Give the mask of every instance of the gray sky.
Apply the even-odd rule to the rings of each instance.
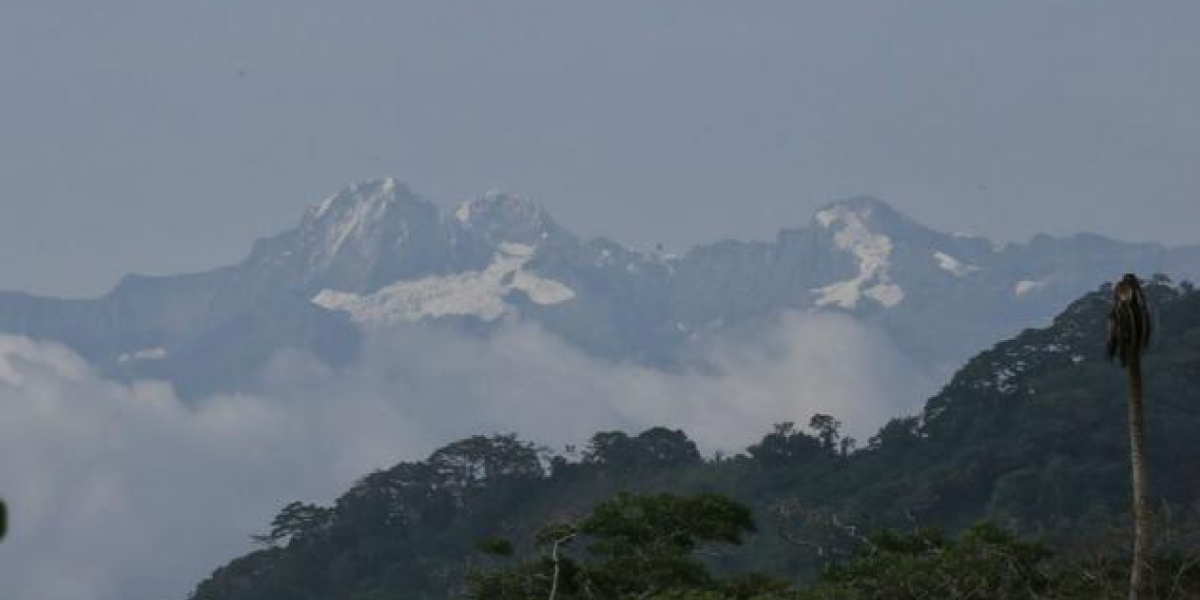
[[[1021,241],[1039,230],[1059,234],[1088,229],[1128,239],[1200,244],[1200,3],[1042,2],[573,2],[444,2],[272,0],[207,0],[203,2],[4,0],[0,16],[0,288],[73,295],[102,293],[125,272],[174,273],[231,263],[245,255],[253,239],[294,225],[304,206],[356,180],[395,175],[429,198],[447,202],[498,187],[539,199],[566,225],[584,234],[606,233],[642,249],[660,240],[673,250],[722,237],[767,238],[780,226],[804,224],[816,205],[841,196],[873,193],[934,227]]]

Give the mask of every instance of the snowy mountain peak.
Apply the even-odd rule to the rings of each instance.
[[[833,232],[833,242],[837,249],[853,256],[857,263],[857,273],[854,277],[812,290],[816,307],[835,306],[848,310],[856,308],[860,299],[865,296],[886,307],[893,307],[906,297],[903,289],[892,282],[890,271],[894,246],[893,240],[873,227],[878,219],[891,220],[898,218],[897,214],[883,202],[869,197],[858,197],[829,204],[814,215],[816,224]]]
[[[406,185],[392,177],[349,186],[306,209],[298,227],[278,235],[257,241],[248,261],[267,278],[287,287],[305,290],[331,288],[347,291],[370,291],[401,278],[478,266],[486,263],[490,253],[485,244],[461,236],[461,225],[448,218],[434,203],[414,194]]]
[[[380,207],[395,202],[398,197],[408,197],[413,195],[408,187],[394,178],[390,177],[383,179],[360,183],[346,188],[308,207],[303,218],[305,222],[319,221],[342,214],[348,211],[360,213],[380,210]]]
[[[552,235],[564,233],[541,205],[531,199],[497,190],[492,190],[480,197],[460,203],[455,212],[455,218],[466,227],[474,230],[494,244],[509,242],[535,245]]]
[[[885,227],[891,227],[898,224],[911,223],[910,219],[901,214],[884,201],[870,196],[858,196],[840,200],[824,205],[814,214],[813,222],[824,229],[834,227],[839,223],[844,223],[852,217],[859,222],[865,224],[875,224]]]
[[[312,206],[306,211],[301,228],[313,253],[326,260],[339,254],[343,248],[353,245],[374,245],[381,241],[380,237],[392,235],[390,222],[419,215],[401,215],[397,213],[427,213],[431,210],[436,212],[436,207],[414,196],[406,186],[392,177],[351,186]]]
[[[465,223],[479,222],[485,220],[489,217],[522,218],[526,220],[548,219],[545,209],[538,203],[529,198],[504,191],[493,189],[479,197],[461,202],[455,215]]]

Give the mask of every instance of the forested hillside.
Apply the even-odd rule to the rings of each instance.
[[[1129,499],[1124,372],[1102,356],[1110,289],[1105,287],[1070,304],[1048,328],[1027,331],[972,358],[918,415],[895,419],[862,444],[843,437],[834,416],[815,415],[809,424],[779,424],[756,444],[735,455],[703,457],[684,432],[658,427],[633,436],[618,432],[597,433],[579,454],[552,452],[509,435],[479,436],[447,445],[423,461],[405,463],[368,475],[329,507],[289,504],[257,539],[264,547],[221,568],[194,591],[195,600],[446,598],[467,592],[468,573],[502,564],[496,554],[529,554],[537,532],[552,523],[582,523],[594,507],[624,491],[641,493],[716,494],[748,506],[753,525],[735,532],[741,547],[720,549],[709,562],[716,573],[763,572],[789,581],[806,581],[862,543],[862,532],[883,528],[937,527],[955,535],[982,520],[1065,552],[1114,543],[1113,528],[1125,523]],[[1157,337],[1145,361],[1152,496],[1173,532],[1190,528],[1188,507],[1200,500],[1200,379],[1200,295],[1188,284],[1174,285],[1160,277],[1146,287],[1157,317]]]

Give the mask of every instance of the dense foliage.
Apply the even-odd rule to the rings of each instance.
[[[918,415],[890,421],[860,449],[842,437],[835,417],[817,414],[806,429],[783,423],[740,455],[704,459],[682,432],[657,427],[637,435],[609,431],[595,435],[577,460],[552,454],[510,435],[478,436],[443,447],[424,461],[403,463],[367,476],[330,507],[290,504],[257,539],[266,546],[219,569],[193,593],[196,600],[445,598],[474,592],[479,598],[501,598],[554,565],[548,554],[558,540],[561,598],[569,598],[585,580],[623,597],[633,590],[683,598],[813,597],[842,599],[939,597],[928,586],[949,585],[928,573],[950,572],[956,590],[989,590],[969,597],[1101,597],[1101,583],[1120,580],[1121,561],[1099,558],[1093,567],[1063,567],[1063,557],[1112,556],[1127,546],[1120,527],[1128,520],[1128,465],[1123,372],[1103,359],[1107,288],[1076,301],[1047,328],[1026,331],[974,357]],[[1159,281],[1147,287],[1161,334],[1145,360],[1151,490],[1167,531],[1190,532],[1186,512],[1200,500],[1200,449],[1192,437],[1200,428],[1200,292]],[[664,534],[647,518],[678,513],[687,516],[677,540],[657,544],[653,568],[630,567],[628,550]],[[1176,583],[1197,590],[1184,557],[1162,554],[1158,575],[1183,572]],[[686,574],[690,583],[674,591],[660,582]],[[791,589],[772,578],[809,585],[806,592]],[[769,573],[753,580],[732,579],[732,573]],[[746,521],[734,518],[743,504],[749,511]],[[982,519],[1001,527],[972,529]],[[709,509],[726,521],[704,521]],[[945,538],[928,533],[934,527],[948,532]]]
[[[537,536],[540,548],[550,547],[550,553],[508,569],[470,573],[469,597],[481,600],[503,600],[553,596],[559,598],[610,598],[643,597],[670,589],[712,589],[715,581],[694,554],[702,544],[716,542],[739,545],[744,535],[755,530],[749,508],[722,497],[709,494],[686,497],[664,494],[639,496],[622,493],[615,498],[601,503],[585,518],[578,522],[561,522],[545,527]],[[587,559],[577,559],[568,550],[576,540],[585,542]]]
[[[580,558],[559,547],[587,529],[549,526],[538,539],[555,541],[553,549],[521,562],[470,574],[469,600],[527,600],[534,597],[555,600],[928,600],[1114,600],[1125,596],[1126,561],[1110,556],[1090,557],[1058,555],[1043,544],[1025,541],[986,522],[972,527],[953,539],[936,530],[917,528],[907,532],[885,529],[860,539],[855,554],[842,561],[828,564],[816,580],[798,586],[756,573],[723,578],[715,577],[695,558],[696,544],[671,544],[668,540],[679,531],[677,513],[637,509],[658,504],[690,507],[685,512],[703,522],[746,530],[746,508],[712,496],[683,498],[667,495],[636,497],[624,495],[600,505],[584,523],[607,523],[617,513],[623,529],[632,526],[653,536],[614,536],[606,529],[591,534],[596,543]],[[1190,554],[1161,554],[1152,563],[1151,597],[1163,600],[1185,600],[1200,594],[1200,554],[1193,548]],[[629,560],[613,560],[609,554],[616,548]],[[736,534],[721,541],[738,544]]]

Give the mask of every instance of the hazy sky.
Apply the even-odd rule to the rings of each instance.
[[[643,249],[660,240],[673,250],[721,237],[768,238],[780,226],[804,224],[815,206],[840,196],[875,194],[934,227],[1020,240],[1039,230],[1058,234],[1090,229],[1128,239],[1200,244],[1200,3],[1049,2],[525,2],[210,0],[201,2],[4,0],[0,16],[0,288],[75,295],[106,291],[123,272],[173,273],[230,263],[245,255],[253,239],[294,225],[305,205],[357,180],[395,175],[426,196],[445,203],[497,187],[542,200],[564,224],[584,234],[604,233]]]

